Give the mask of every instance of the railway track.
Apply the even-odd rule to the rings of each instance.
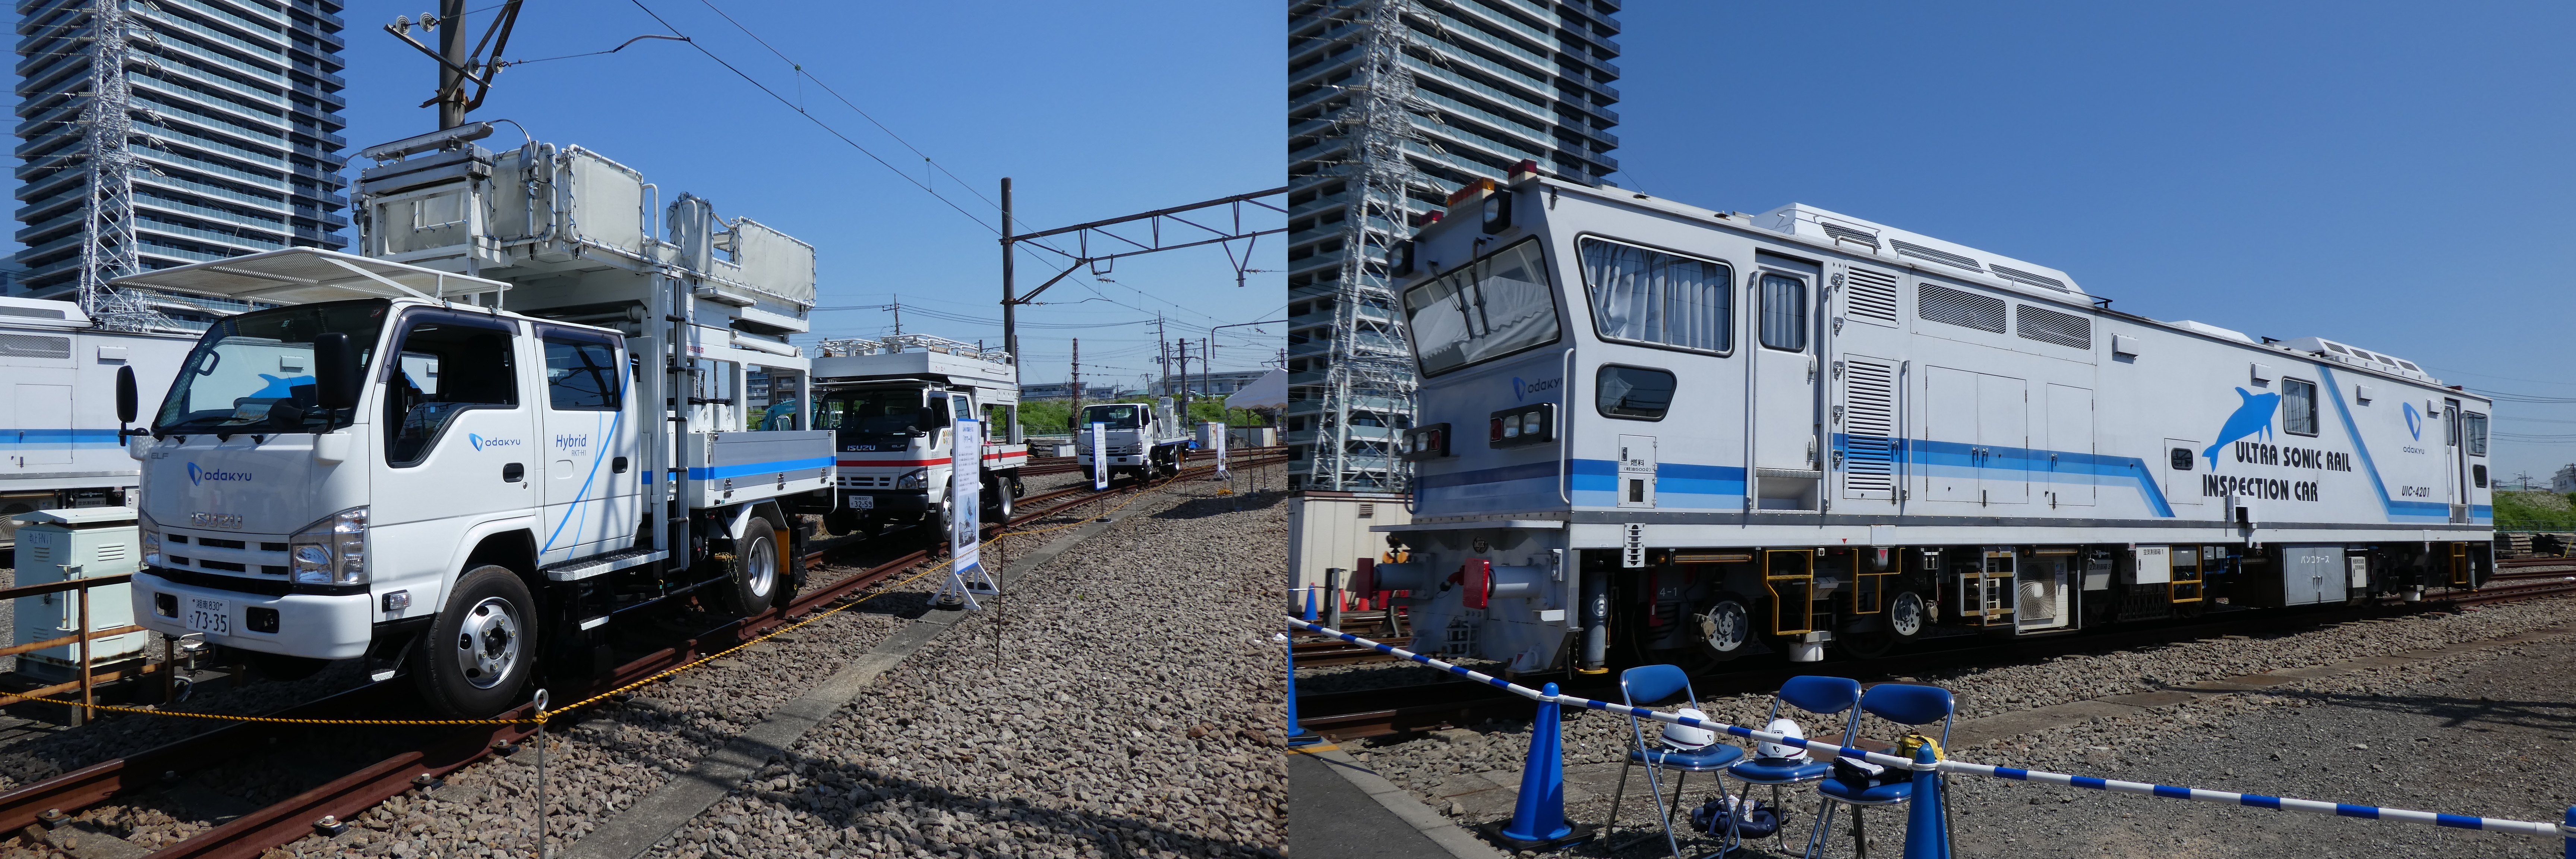
[[[2335,607],[2292,616],[2221,617],[2187,625],[2124,630],[2116,628],[2086,635],[2003,642],[1969,637],[1938,640],[1918,650],[1866,661],[1832,660],[1844,675],[1864,680],[1888,680],[1959,665],[1963,661],[2024,662],[2081,651],[2124,648],[2250,632],[2274,633],[2384,615],[2394,605],[2429,611],[2576,594],[2576,561],[2561,561],[2569,570],[2498,572],[2484,590],[2454,592],[2412,604],[2386,603]],[[1339,740],[1412,733],[1527,717],[1529,706],[1525,699],[1483,684],[1444,680],[1426,684],[1298,696],[1299,722],[1305,730]],[[1813,670],[1806,664],[1773,663],[1735,670],[1695,672],[1691,680],[1703,698],[1726,694],[1770,692],[1789,678]],[[1542,679],[1556,682],[1565,693],[1613,701],[1620,695],[1614,674],[1572,675],[1558,672],[1523,680],[1527,684]],[[1333,640],[1294,643],[1297,664],[1304,667],[1308,651],[1324,656],[1346,656],[1331,649],[1360,650]],[[1351,653],[1336,664],[1370,661]],[[1373,653],[1376,660],[1391,661],[1393,657]]]
[[[497,753],[510,754],[537,729],[533,725],[509,724],[411,731],[419,735],[373,763],[152,853],[159,859],[249,859],[360,814],[382,802]],[[244,750],[293,741],[311,726],[266,722],[236,722],[174,742],[95,764],[0,794],[0,832],[15,832],[48,819],[60,820],[128,795],[169,784],[193,770],[237,760]],[[808,616],[946,553],[925,548],[876,563],[861,572],[814,587],[758,615],[726,622],[615,667],[607,677],[556,699],[571,702],[633,683],[737,645]],[[417,704],[406,683],[378,682],[264,715],[292,719],[402,718],[416,714]],[[1051,519],[1075,509],[1152,487],[1128,484],[1097,492],[1083,486],[1024,496],[1018,503],[1035,507],[987,529],[988,538],[1012,527]],[[825,564],[831,556],[869,548],[871,540],[835,541],[802,557],[809,569]],[[1284,450],[1268,448],[1232,452],[1228,458],[1240,468],[1285,462]],[[1185,466],[1173,479],[1208,475],[1215,469],[1213,463]],[[497,718],[533,719],[534,706],[521,706]]]

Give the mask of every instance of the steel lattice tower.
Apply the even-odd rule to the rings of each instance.
[[[1405,157],[1405,142],[1419,137],[1411,128],[1411,113],[1428,109],[1415,98],[1413,74],[1401,61],[1411,37],[1403,16],[1420,11],[1411,0],[1374,0],[1362,18],[1364,46],[1349,106],[1336,121],[1353,140],[1352,157],[1331,171],[1344,177],[1350,195],[1342,230],[1344,253],[1336,283],[1327,370],[1309,487],[1333,490],[1400,490],[1408,474],[1395,455],[1397,432],[1386,418],[1411,414],[1416,379],[1388,268],[1394,246],[1407,237],[1412,207],[1408,191],[1425,183]],[[1373,415],[1380,426],[1362,426],[1353,419]]]
[[[141,331],[166,326],[168,320],[131,293],[109,287],[111,278],[140,271],[136,245],[132,173],[137,165],[128,149],[132,136],[130,89],[125,66],[132,57],[127,45],[130,38],[153,38],[149,30],[126,15],[123,0],[92,0],[89,10],[91,92],[80,117],[86,133],[81,156],[86,159],[88,190],[77,297],[82,310],[100,326],[114,330]]]

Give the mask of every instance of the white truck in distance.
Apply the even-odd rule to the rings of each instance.
[[[1172,398],[1162,396],[1151,405],[1140,403],[1105,403],[1084,406],[1071,427],[1077,451],[1077,461],[1087,475],[1093,467],[1090,428],[1093,423],[1104,424],[1106,456],[1111,480],[1125,473],[1146,481],[1178,472],[1191,444],[1190,434],[1177,415]]]
[[[109,331],[95,326],[75,302],[0,297],[0,370],[10,378],[0,389],[0,454],[0,549],[14,546],[15,515],[45,509],[126,505],[140,473],[124,455],[109,394],[118,368],[133,367],[146,397],[143,408],[156,407],[158,393],[166,388],[196,338],[177,334]]]
[[[898,334],[880,340],[828,339],[814,362],[814,427],[836,433],[838,509],[825,516],[825,524],[836,536],[923,523],[926,539],[946,540],[953,512],[950,495],[954,457],[952,419],[981,417],[988,427],[981,453],[983,507],[996,521],[1006,521],[1014,512],[1015,498],[1025,493],[1019,470],[1027,463],[1028,449],[1019,436],[1017,370],[1009,353],[928,335]]]
[[[290,305],[222,319],[197,343],[146,435],[130,440],[130,453],[142,462],[142,569],[134,578],[135,613],[141,625],[173,636],[194,633],[272,673],[312,672],[327,661],[365,657],[374,680],[410,673],[432,710],[456,716],[485,716],[525,702],[530,679],[549,673],[558,683],[610,669],[612,620],[682,610],[692,598],[715,612],[753,614],[785,601],[799,584],[796,516],[831,509],[831,433],[801,427],[745,432],[744,376],[757,366],[781,389],[804,393],[810,361],[784,342],[813,304],[812,248],[746,219],[721,220],[707,201],[683,193],[664,212],[667,241],[644,230],[641,176],[587,150],[536,143],[495,154],[471,143],[490,129],[479,124],[373,148],[357,194],[364,256],[297,248],[137,274],[119,283]]]

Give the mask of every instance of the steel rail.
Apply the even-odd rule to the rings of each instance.
[[[1444,682],[1298,696],[1299,724],[1309,731],[1342,740],[1413,733],[1527,716],[1526,701],[1479,684]],[[2315,626],[2366,618],[2389,604],[2373,603],[2287,617],[2265,613],[2250,617],[2227,617],[2190,624],[2008,642],[1981,640],[1972,646],[1923,649],[1864,661],[1839,663],[1859,675],[1893,680],[1912,673],[1956,666],[1962,658],[2002,656],[2013,662],[2029,662],[2077,651],[2209,638],[2242,630],[2274,632],[2290,621]],[[1805,664],[1773,665],[1729,671],[1694,672],[1693,682],[1705,698],[1714,695],[1769,692],[1790,677],[1809,672]],[[2576,582],[2458,592],[2412,605],[2421,611],[2525,600],[2576,593]],[[1618,695],[1615,678],[1608,674],[1558,679],[1564,694],[1594,697]]]
[[[343,823],[384,801],[483,759],[499,748],[511,748],[536,732],[533,725],[503,724],[454,731],[152,853],[163,859],[253,859],[320,829],[325,818]],[[136,753],[91,765],[0,794],[0,831],[15,831],[37,823],[47,810],[73,814],[129,793],[162,785],[168,775],[237,759],[242,748],[255,748],[302,726],[238,722]],[[785,606],[717,625],[679,643],[623,664],[576,695],[575,699],[631,684],[746,641],[822,609],[825,605],[938,557],[925,547],[797,595]],[[411,699],[401,685],[382,681],[268,714],[277,717],[323,719],[400,706]],[[1077,507],[1151,487],[1131,485],[1098,492],[1082,487],[1037,494],[1021,501],[1042,504],[1064,501],[987,527],[988,534],[1057,516]],[[1234,463],[1253,467],[1286,460],[1277,448],[1248,449],[1228,457]],[[868,547],[870,540],[858,540],[810,553],[803,558],[811,565],[838,553]],[[1213,472],[1214,463],[1181,468],[1174,479]],[[534,707],[525,704],[499,716],[508,719],[533,718]]]

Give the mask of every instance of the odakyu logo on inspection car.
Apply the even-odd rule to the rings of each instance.
[[[2402,404],[2402,413],[2412,438],[2417,441],[2421,441],[2422,431],[2422,414],[2409,402]]]
[[[490,448],[519,446],[523,443],[521,439],[486,438],[469,432],[467,437],[471,445],[478,451]]]
[[[194,463],[186,463],[186,470],[193,486],[209,481],[224,482],[247,482],[253,480],[253,474],[246,472],[231,472],[218,469],[205,469]]]
[[[2237,386],[2234,390],[2242,400],[2235,411],[2225,420],[2213,444],[2204,450],[2203,455],[2214,469],[2217,463],[2216,453],[2234,441],[2256,436],[2267,441],[2271,436],[2274,417],[2278,410],[2281,397],[2278,393],[2255,394]]]

